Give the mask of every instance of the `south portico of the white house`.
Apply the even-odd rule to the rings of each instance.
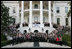
[[[28,26],[23,26],[23,24],[25,20],[24,15],[25,14],[25,10],[24,10],[24,1],[21,1],[21,4],[22,6],[21,6],[21,24],[20,24],[20,28],[17,29],[20,30],[21,33],[24,33],[24,30],[26,30],[29,34],[30,32],[34,32],[36,29],[38,32],[45,33],[48,30],[49,33],[53,30],[55,29],[52,27],[52,21],[51,21],[51,1],[48,1],[48,9],[45,11],[48,12],[47,16],[48,15],[48,20],[47,20],[49,22],[49,26],[47,26],[45,27],[43,22],[43,1],[40,1],[40,8],[38,9],[38,8],[34,8],[34,9],[32,8],[33,6],[32,6],[33,1],[29,1],[29,9],[28,10],[29,10],[29,23],[28,23]],[[33,19],[33,17],[37,17],[34,20],[32,20]],[[38,12],[37,14],[36,12]],[[41,13],[39,14],[39,13]],[[38,11],[37,11],[38,10]],[[34,12],[35,12],[35,13]],[[39,17],[39,18],[38,18]]]
[[[5,6],[9,7],[10,8],[9,11],[9,15],[14,17],[15,19],[15,24],[19,24],[19,28],[16,30],[20,30],[21,33],[24,33],[25,30],[27,33],[33,32],[33,34],[36,30],[37,31],[41,33],[46,33],[46,30],[49,34],[50,33],[54,30],[56,30],[53,26],[53,24],[60,24],[62,26],[67,26],[65,25],[71,26],[71,18],[70,20],[71,16],[70,17],[66,17],[68,16],[66,15],[70,8],[70,6],[68,4],[69,1],[3,1]]]

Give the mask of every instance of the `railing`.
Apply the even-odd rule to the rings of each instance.
[[[24,22],[26,23],[23,23],[23,27],[28,26],[28,23]]]
[[[44,26],[48,27],[46,26],[50,26],[51,25],[47,22],[45,22],[44,25]]]
[[[40,22],[33,22],[33,27],[40,27]]]
[[[40,24],[33,24],[33,27],[40,27]]]

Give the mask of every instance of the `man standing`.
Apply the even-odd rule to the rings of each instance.
[[[16,37],[14,36],[13,35],[12,45],[14,45],[16,41]]]
[[[59,36],[59,44],[62,45],[62,38],[63,37]]]

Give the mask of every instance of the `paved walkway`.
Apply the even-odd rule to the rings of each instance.
[[[71,47],[63,45],[62,46],[60,45],[50,43],[44,42],[40,42],[39,45],[40,43],[40,47],[51,47],[62,48],[71,48]]]
[[[71,47],[63,45],[62,46],[50,43],[46,42],[39,42],[39,45],[37,46],[36,47],[34,42],[25,42],[23,43],[17,44],[12,46],[12,45],[3,46],[2,48],[15,48],[18,47],[16,48],[28,47],[26,48],[30,47],[28,48],[32,47],[30,48],[38,47],[39,48],[40,47],[42,48],[47,47],[45,48],[50,47],[55,48],[53,47],[58,48],[71,48]]]

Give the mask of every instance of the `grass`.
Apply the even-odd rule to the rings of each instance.
[[[65,34],[64,35],[62,38],[63,44],[64,44],[71,47],[71,35]]]

